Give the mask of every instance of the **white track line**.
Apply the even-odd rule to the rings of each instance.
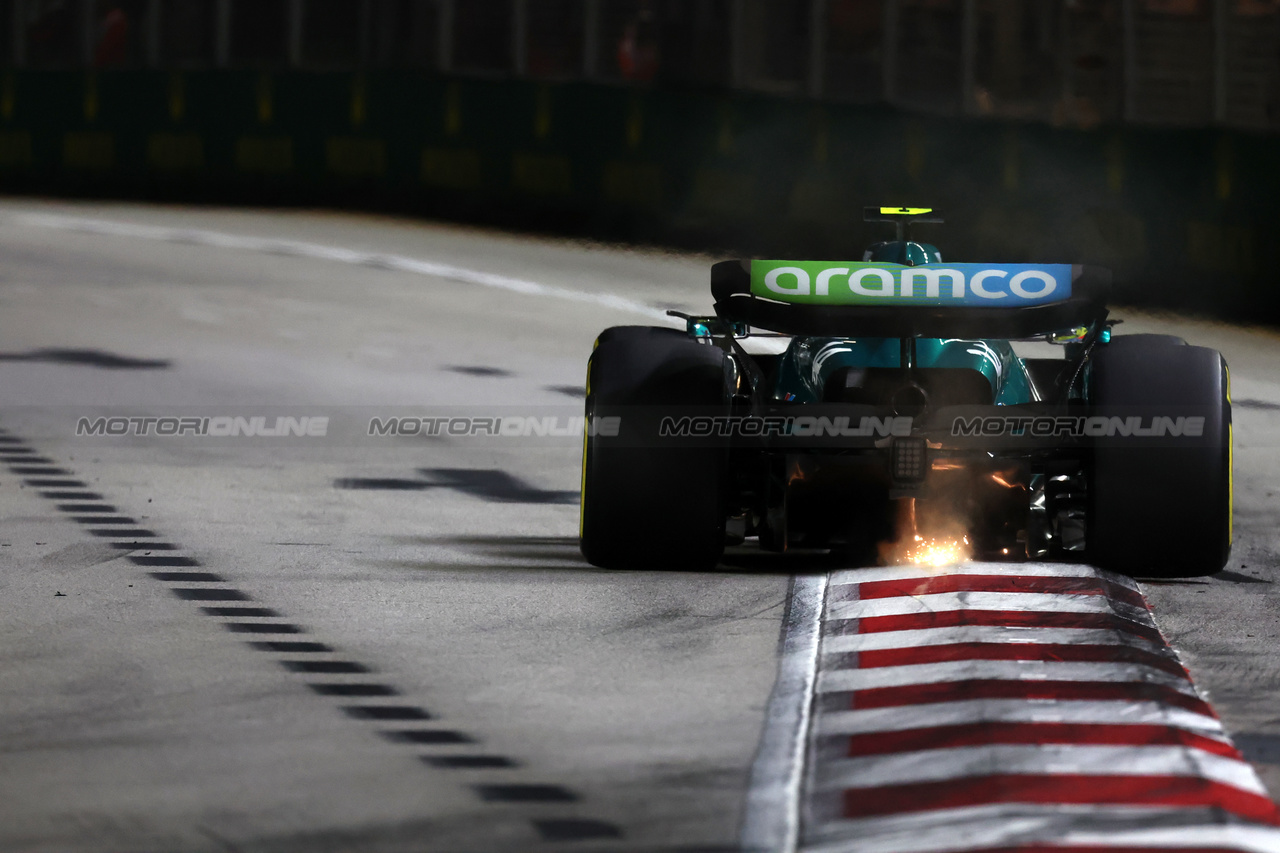
[[[788,853],[795,850],[799,839],[802,785],[811,719],[820,635],[821,616],[827,587],[827,576],[800,576],[792,579],[787,617],[784,623],[777,678],[768,706],[761,742],[752,767],[739,843],[743,849]]]
[[[1250,766],[1243,761],[1184,746],[1113,746],[1052,744],[1022,745],[1000,744],[956,747],[825,761],[815,775],[817,790],[846,790],[956,780],[995,774],[1009,775],[1170,776],[1202,778],[1266,797],[1267,793]]]
[[[864,634],[827,636],[823,642],[823,654],[897,649],[968,643],[1010,643],[1080,645],[1112,645],[1139,649],[1176,659],[1171,650],[1166,647],[1126,632],[1099,629],[1007,627],[997,626],[960,626],[934,629],[920,629]]]
[[[1199,698],[1188,678],[1140,664],[1108,662],[1006,661],[969,660],[940,663],[858,669],[820,671],[816,688],[822,693],[901,687],[971,680],[1056,681],[1159,684]]]
[[[1186,848],[1224,848],[1249,853],[1277,853],[1280,849],[1280,831],[1227,819],[1207,808],[999,804],[849,820],[843,819],[824,824],[804,850],[808,853],[940,853],[1048,843],[1056,845],[1093,845],[1111,847],[1148,847],[1155,851],[1168,851]]]
[[[849,735],[900,731],[921,728],[982,723],[1056,723],[1122,725],[1162,725],[1220,739],[1226,739],[1221,724],[1217,719],[1160,703],[1147,701],[1095,701],[1030,702],[1018,699],[990,699],[940,703],[927,706],[878,708],[865,710],[825,712],[821,717],[817,729],[819,735]]]
[[[1142,613],[1148,613],[1144,625],[1150,620],[1149,613],[1102,595],[1019,592],[976,592],[951,592],[850,601],[829,600],[826,619],[834,620],[961,610],[1007,610],[1045,612],[1094,613],[1118,613],[1129,618],[1140,617]]]
[[[1095,828],[1082,828],[1066,836],[1072,844],[1083,847],[1099,845],[1149,847],[1153,850],[1168,851],[1191,847],[1202,849],[1211,845],[1231,845],[1233,849],[1263,853],[1278,853],[1280,849],[1280,830],[1241,826],[1229,827],[1196,826],[1183,828],[1163,828],[1132,832],[1099,833]]]
[[[969,575],[990,575],[1012,577],[1049,577],[1100,578],[1137,591],[1139,586],[1132,579],[1100,570],[1087,565],[1044,563],[993,563],[971,562],[938,567],[909,565],[836,571],[832,574],[831,587],[838,587],[846,585],[910,579],[924,579],[942,576]]]
[[[355,250],[306,242],[254,237],[203,229],[177,228],[107,220],[48,214],[21,214],[10,217],[10,221],[21,226],[247,251],[304,258],[415,274],[526,295],[592,304],[643,316],[669,325],[673,322],[663,311],[635,300],[610,294],[581,291],[452,265],[392,254]]]

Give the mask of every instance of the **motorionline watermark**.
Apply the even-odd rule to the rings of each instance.
[[[957,417],[952,421],[951,435],[957,437],[972,437],[1027,436],[1040,438],[1057,437],[1143,437],[1203,437],[1206,418],[1202,416],[1096,416],[1031,416]]]
[[[327,415],[285,415],[97,414],[74,417],[77,438],[126,439],[155,437],[181,439],[328,439],[332,442],[364,443],[373,440],[408,437],[443,438],[546,439],[581,439],[584,433],[594,436],[617,437],[623,418],[615,416],[588,419],[583,415],[511,414],[370,414],[366,409]]]
[[[494,437],[515,438],[544,437],[580,437],[585,433],[592,436],[615,437],[619,435],[622,419],[618,415],[588,419],[583,416],[562,418],[558,416],[499,416],[485,417],[463,416],[405,416],[384,418],[374,417],[369,419],[367,435],[373,437],[402,436]]]
[[[588,418],[581,414],[512,412],[445,411],[438,409],[421,413],[379,413],[364,409],[322,414],[109,414],[74,415],[76,438],[115,440],[158,437],[167,440],[189,439],[194,441],[260,439],[273,445],[293,438],[310,445],[321,438],[330,444],[379,444],[396,439],[489,439],[504,443],[525,439],[537,442],[579,440],[584,436],[614,438],[621,436],[625,414]],[[838,439],[878,439],[909,436],[921,425],[906,416],[713,415],[647,410],[636,414],[628,432],[668,440],[721,438]],[[938,424],[954,438],[1193,438],[1205,435],[1206,417],[1181,415],[980,415],[955,416],[948,426]]]
[[[330,420],[328,416],[275,417],[226,415],[202,417],[178,416],[118,416],[78,417],[75,433],[77,437],[100,436],[116,437],[131,436],[256,437],[327,437]]]
[[[851,418],[846,416],[826,417],[800,416],[667,416],[660,420],[658,433],[661,438],[718,437],[822,437],[866,438],[873,437],[908,436],[912,434],[913,418],[904,416]]]

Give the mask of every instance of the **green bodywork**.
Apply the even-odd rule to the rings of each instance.
[[[782,357],[773,396],[778,402],[820,403],[827,379],[840,368],[892,368],[901,366],[901,347],[898,339],[880,338],[847,339],[804,337],[793,339]],[[1024,365],[1006,340],[917,339],[915,365],[922,368],[966,368],[980,371],[991,384],[995,403],[999,406],[1033,402],[1032,385]]]

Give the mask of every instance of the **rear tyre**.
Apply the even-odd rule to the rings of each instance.
[[[724,549],[726,514],[726,448],[718,445],[693,446],[655,441],[662,415],[727,414],[726,353],[718,347],[698,344],[679,330],[644,327],[614,327],[601,334],[588,365],[586,413],[588,426],[610,417],[621,418],[618,436],[585,434],[580,527],[580,550],[591,564],[605,568],[712,569],[718,561]]]
[[[1100,347],[1092,362],[1090,398],[1096,416],[1126,419],[1140,417],[1143,428],[1151,425],[1153,417],[1204,417],[1202,434],[1177,437],[1099,437],[1095,448],[1087,532],[1087,551],[1095,565],[1126,574],[1149,577],[1188,577],[1214,574],[1223,568],[1230,553],[1232,501],[1231,415],[1227,367],[1217,350],[1149,340],[1143,344],[1116,347],[1116,342]]]

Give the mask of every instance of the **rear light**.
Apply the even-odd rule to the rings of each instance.
[[[928,468],[926,439],[915,437],[900,437],[894,439],[891,448],[891,476],[894,483],[919,483],[924,481]]]

